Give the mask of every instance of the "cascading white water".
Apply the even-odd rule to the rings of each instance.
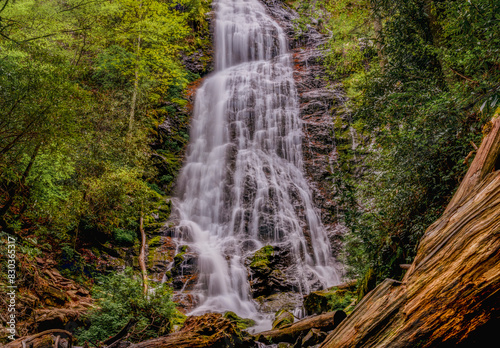
[[[187,157],[178,182],[178,200],[175,204],[180,221],[178,229],[183,244],[187,244],[197,252],[198,258],[200,305],[193,313],[233,311],[244,317],[256,318],[257,310],[250,297],[250,289],[244,259],[264,245],[291,244],[298,290],[307,293],[313,283],[331,287],[340,281],[326,234],[312,205],[310,192],[302,171],[301,124],[290,56],[287,51],[287,38],[281,27],[267,14],[264,6],[257,0],[217,0],[214,5],[216,13],[215,36],[216,70],[197,92],[191,130],[191,140]]]

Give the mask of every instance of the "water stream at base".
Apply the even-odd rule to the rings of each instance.
[[[307,293],[313,289],[336,285],[340,279],[327,236],[312,203],[311,194],[302,170],[302,135],[297,96],[286,35],[280,26],[272,19],[258,0],[217,0],[214,4],[216,16],[215,23],[215,37],[216,69],[197,92],[191,129],[191,139],[186,160],[178,181],[178,198],[174,205],[179,219],[178,238],[197,253],[199,278],[196,288],[200,304],[191,314],[232,311],[243,317],[256,319],[260,324],[257,331],[269,328],[269,324],[259,312],[251,299],[249,280],[244,262],[247,257],[265,245],[284,245],[291,250],[293,275],[298,292]]]

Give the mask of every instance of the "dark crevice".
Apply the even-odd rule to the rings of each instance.
[[[499,155],[496,160],[495,162],[494,171],[500,170],[500,155]]]

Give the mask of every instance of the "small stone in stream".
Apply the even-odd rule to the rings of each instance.
[[[285,310],[281,310],[275,314],[275,319],[272,324],[272,329],[278,329],[293,323],[294,321],[294,316],[289,311]]]

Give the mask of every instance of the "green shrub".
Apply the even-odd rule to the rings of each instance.
[[[132,245],[134,242],[136,238],[136,233],[133,231],[127,229],[123,229],[117,228],[114,231],[114,238],[117,243],[123,245]]]
[[[129,331],[130,335],[129,340],[137,342],[169,333],[173,325],[178,324],[184,318],[176,309],[175,304],[171,299],[171,289],[162,284],[150,284],[150,290],[147,295],[143,294],[142,284],[139,277],[134,277],[131,270],[127,269],[124,273],[116,274],[101,278],[93,290],[93,297],[97,299],[98,307],[87,314],[87,319],[90,324],[86,330],[80,330],[77,334],[78,341],[81,345],[86,341],[96,343],[116,334],[133,318],[137,321],[136,325]]]

